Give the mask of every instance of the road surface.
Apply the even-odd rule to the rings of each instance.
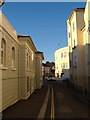
[[[4,109],[2,118],[33,118],[37,119],[41,118],[44,119],[48,118],[54,120],[52,119],[57,119],[57,118],[61,120],[62,119],[72,118],[74,119],[81,118],[81,119],[85,118],[85,119],[89,117],[88,114],[89,113],[88,104],[83,101],[78,97],[74,94],[70,88],[66,86],[66,84],[61,81],[45,81],[44,79],[44,84],[42,88],[38,90],[37,90],[26,100],[21,100],[16,103],[5,110]]]

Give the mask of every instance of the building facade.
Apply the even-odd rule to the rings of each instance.
[[[69,54],[70,70],[70,77],[71,83],[75,88],[76,90],[85,96],[86,92],[87,94],[90,78],[90,57],[89,53],[90,47],[90,27],[89,29],[90,23],[90,17],[89,13],[90,9],[90,1],[87,1],[86,6],[86,8],[78,8],[74,10],[73,11],[68,20],[67,21],[68,36],[68,40],[69,52],[70,50]]]
[[[38,51],[36,53],[36,88],[39,89],[40,89],[43,84],[42,78],[43,80],[42,67],[42,60],[44,60],[44,57],[42,52]]]
[[[83,35],[81,29],[83,28],[84,24],[84,10],[86,9],[82,8],[78,8],[74,10],[73,11],[71,15],[67,21],[68,31],[68,44],[70,51],[70,58],[69,56],[70,60],[70,72],[71,82],[75,84],[74,85],[81,87],[81,86],[83,87],[85,86],[84,81],[85,78],[84,73],[83,64],[84,66],[83,50],[83,43],[82,38],[83,40]]]
[[[56,77],[65,78],[69,78],[69,47],[63,47],[65,48],[61,48],[55,51],[55,75]]]
[[[41,53],[37,51],[32,40],[30,36],[25,36],[17,35],[16,31],[14,29],[10,24],[0,10],[0,112],[18,101],[18,100],[22,99],[26,99],[32,94],[34,90],[41,87],[42,85],[42,64],[42,60],[44,59],[42,51]],[[37,63],[38,61],[38,65],[37,67]],[[38,74],[37,72],[38,70]]]
[[[0,80],[0,84],[2,81],[2,85],[1,83],[0,86],[2,86],[2,88],[0,92],[0,98],[2,93],[2,104],[0,110],[3,109],[4,109],[18,101],[18,89],[19,75],[19,71],[18,67],[19,63],[18,58],[19,60],[19,40],[18,42],[16,31],[15,31],[7,20],[1,12],[0,13],[0,37],[1,35],[0,40],[0,75],[2,76]]]
[[[84,19],[85,25],[82,30],[83,34],[83,43],[84,49],[85,63],[85,73],[86,75],[85,74],[86,78],[87,88],[90,95],[90,52],[89,54],[90,48],[90,12],[89,14],[90,8],[90,1],[88,0],[87,1],[86,6],[84,14]]]
[[[35,69],[36,71],[35,65],[36,53],[37,51],[30,37],[31,36],[18,35],[18,39],[20,43],[19,50],[19,73],[20,81],[19,79],[20,86],[19,86],[21,94],[20,92],[20,98],[23,98],[27,99],[32,93],[36,88],[35,73],[36,75],[35,71],[36,73]]]
[[[51,71],[50,66],[46,66],[44,63],[42,66],[42,71],[43,77],[49,77],[51,75]]]

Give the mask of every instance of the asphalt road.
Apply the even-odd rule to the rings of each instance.
[[[81,119],[88,118],[88,104],[83,101],[78,97],[74,94],[70,88],[66,87],[65,83],[64,83],[61,81],[44,81],[44,85],[43,86],[40,90],[36,90],[27,100],[21,100],[16,103],[5,110],[3,112],[3,118],[33,118],[37,119],[40,118],[47,119],[45,118],[52,119],[70,119],[71,117],[71,120],[81,118]]]

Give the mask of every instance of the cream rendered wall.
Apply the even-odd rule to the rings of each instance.
[[[19,77],[20,83],[19,82],[20,89],[20,99],[27,99],[36,88],[35,73],[35,50],[33,50],[33,49],[29,42],[28,43],[29,39],[30,38],[23,37],[19,37],[20,47],[20,51],[19,55],[20,53],[19,61],[20,65],[19,63],[20,67],[19,65],[19,71],[20,79]],[[29,79],[29,90],[27,93],[27,76]],[[27,65],[27,60],[28,62],[28,68]],[[28,60],[27,57],[27,53],[28,55]],[[33,53],[33,57],[32,59],[32,55]],[[30,59],[29,57],[30,55]]]
[[[85,62],[86,66],[85,67],[86,73],[87,87],[88,88],[89,88],[89,87],[90,81],[89,83],[90,79],[90,53],[89,55],[90,47],[90,30],[89,32],[88,27],[90,27],[90,12],[89,14],[90,8],[90,1],[88,0],[87,1],[84,15],[85,27],[83,31],[84,42],[85,52]],[[89,90],[90,89],[88,89],[88,90]]]
[[[43,57],[42,59],[42,54],[38,53],[36,55],[36,88],[39,89],[41,88],[43,84],[42,73],[42,63]]]
[[[86,77],[85,72],[85,68],[84,70],[85,66],[85,53],[84,55],[85,51],[84,53],[83,39],[83,34],[81,30],[83,28],[84,24],[84,10],[82,11],[77,12],[77,21],[76,19],[77,23],[77,42],[78,40],[77,49],[77,56],[78,54],[77,59],[77,77],[78,85],[82,87],[82,88],[86,88],[86,82],[85,79],[86,79],[85,75]]]
[[[0,14],[0,58],[1,56],[1,39],[4,38],[6,43],[6,63],[4,67],[1,64],[1,57],[0,60],[0,112],[7,108],[8,107],[15,103],[20,99],[27,99],[31,94],[37,88],[36,84],[38,83],[39,86],[38,87],[40,88],[42,84],[41,78],[42,76],[42,62],[43,56],[41,53],[37,55],[37,51],[31,38],[30,37],[30,36],[19,35],[18,36],[16,32],[5,17],[2,13],[1,11]],[[13,46],[15,49],[15,66],[16,67],[12,68],[12,50]],[[37,70],[36,72],[36,63],[38,60],[37,67],[38,65]],[[36,73],[39,73],[38,78],[36,78]],[[28,66],[27,68],[27,64],[28,62]],[[27,56],[28,53],[28,58]],[[27,90],[28,87],[28,92]],[[36,59],[37,58],[37,61]],[[39,81],[36,81],[37,80]]]
[[[75,71],[73,70],[73,64],[75,64],[73,63],[73,59],[72,58],[73,58],[73,54],[72,54],[73,52],[72,51],[73,51],[72,47],[74,47],[74,39],[76,43],[75,44],[77,46],[77,41],[76,41],[77,37],[76,34],[77,34],[76,28],[77,29],[77,24],[76,24],[76,12],[74,10],[70,19],[67,20],[67,29],[68,29],[69,63],[70,63],[70,78],[71,78],[71,82],[74,82],[74,76],[73,76],[73,71]],[[75,30],[73,30],[73,23],[74,23]],[[70,34],[70,35],[69,35]],[[70,36],[70,37],[69,37]]]
[[[0,69],[0,113],[2,111],[2,70]],[[0,25],[0,42],[2,37],[2,32],[1,33],[2,29]],[[0,119],[3,116],[0,114]],[[1,52],[0,52],[0,56],[1,56]],[[2,48],[0,47],[0,49]],[[0,16],[1,19],[1,16]],[[1,14],[0,14],[1,15]],[[0,50],[1,51],[1,50]]]
[[[55,52],[55,76],[58,77],[57,75],[58,73],[60,78],[61,77],[61,73],[64,72],[64,76],[65,78],[69,78],[70,77],[69,74],[70,74],[69,71],[69,47],[66,47],[59,49],[56,51]],[[63,53],[63,56],[64,56],[65,51],[67,53],[66,57],[64,57],[61,58],[61,53]],[[65,68],[62,68],[63,64],[65,64]],[[66,68],[66,66],[67,66],[67,67]]]
[[[1,62],[0,65],[0,74],[2,71],[2,77],[0,81],[2,81],[2,110],[4,110],[4,109],[18,101],[18,84],[19,80],[18,71],[18,59],[19,47],[19,43],[17,39],[17,35],[15,31],[7,20],[1,12],[0,13],[0,25],[2,28],[2,30],[0,31],[2,35],[2,38],[4,38],[6,42],[6,66],[4,67],[1,66]],[[15,67],[13,70],[11,63],[12,63],[11,59],[12,61],[11,57],[12,59],[12,47],[16,48],[15,49]],[[1,48],[1,40],[0,42],[0,50]],[[2,19],[2,24],[1,21],[1,17]]]
[[[83,35],[81,29],[83,28],[84,24],[84,9],[77,9],[79,10],[74,10],[71,16],[67,21],[68,31],[68,35],[69,33],[69,31],[71,35],[69,39],[69,35],[68,38],[68,43],[70,50],[70,58],[72,65],[71,63],[70,73],[72,77],[72,82],[77,85],[85,88],[86,87],[85,82],[85,71],[84,66],[85,68],[85,63],[84,59],[85,57],[83,53],[84,53],[83,40]],[[73,22],[75,25],[75,30],[73,30]],[[76,60],[77,66],[77,67],[74,66],[75,62]],[[74,42],[75,39],[75,43]],[[75,45],[75,48],[74,46]]]

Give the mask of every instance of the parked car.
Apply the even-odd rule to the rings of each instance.
[[[57,81],[60,81],[62,79],[60,78],[56,78]]]
[[[54,77],[48,77],[47,80],[50,81],[56,81],[56,78]]]

